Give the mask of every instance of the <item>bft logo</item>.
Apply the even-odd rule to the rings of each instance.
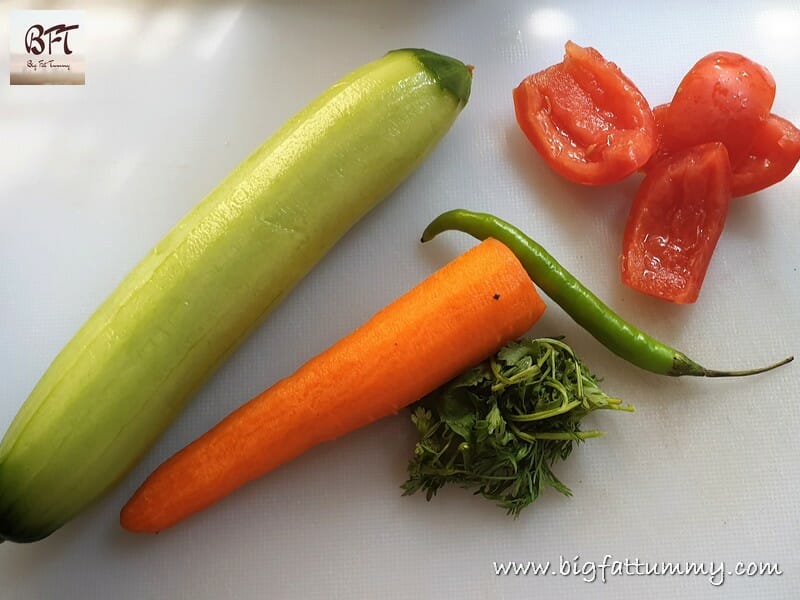
[[[25,37],[25,46],[27,52],[38,56],[45,52],[46,48],[48,56],[53,54],[53,44],[60,44],[64,55],[70,55],[73,53],[69,46],[69,32],[80,28],[78,24],[68,25],[62,23],[50,27],[46,29],[40,24],[32,25],[28,30]]]
[[[10,85],[85,85],[84,29],[83,12],[70,10],[16,10],[10,12]]]

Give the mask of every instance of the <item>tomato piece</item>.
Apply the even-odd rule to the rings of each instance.
[[[758,128],[751,142],[746,156],[737,163],[732,172],[732,196],[737,197],[760,191],[786,178],[800,161],[800,130],[789,121],[775,114],[770,114]],[[663,144],[663,131],[665,116],[670,105],[663,104],[653,108],[659,142],[656,152],[645,166],[643,171],[649,171],[657,162],[670,155],[672,151]]]
[[[663,158],[669,156],[670,152],[665,146],[663,142],[663,133],[666,114],[669,107],[669,103],[665,103],[657,106],[652,109],[656,128],[656,133],[657,147],[653,154],[647,163],[643,166],[642,170],[648,172],[652,166]]]
[[[664,114],[661,145],[668,151],[678,150],[709,142],[722,142],[727,148],[733,168],[747,157],[754,136],[769,116],[775,95],[775,81],[767,69],[742,55],[730,52],[714,52],[700,59],[683,78],[668,108]]]
[[[595,49],[582,47],[567,41],[564,61],[523,79],[513,93],[517,122],[531,143],[551,168],[571,181],[589,185],[607,184],[621,180],[644,165],[656,148],[655,122],[648,103],[642,94],[614,63],[608,61]]]
[[[726,147],[720,143],[709,143],[681,151],[654,164],[643,180],[632,204],[624,234],[621,266],[624,283],[637,290],[656,297],[682,304],[696,302],[714,250],[723,228],[731,197],[731,170]]]
[[[800,160],[800,130],[787,120],[776,115],[771,114],[755,136],[746,158],[737,165],[733,171],[732,189],[734,197],[752,193],[770,186],[782,180],[789,175]]]
[[[665,104],[658,105],[652,109],[653,114],[656,126],[657,138],[659,142],[663,134],[664,125],[667,111],[670,105],[669,103],[663,103]]]

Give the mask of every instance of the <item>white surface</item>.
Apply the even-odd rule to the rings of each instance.
[[[737,381],[669,380],[641,372],[614,358],[552,304],[534,334],[564,334],[593,369],[605,376],[605,389],[637,405],[636,415],[599,414],[592,423],[609,434],[582,446],[558,471],[575,493],[571,500],[549,492],[514,522],[491,504],[454,488],[427,504],[422,496],[402,498],[399,492],[414,437],[407,415],[396,416],[313,451],[178,527],[156,537],[127,535],[117,524],[117,511],[151,469],[243,402],[339,338],[473,242],[453,233],[423,247],[415,241],[426,223],[443,210],[460,206],[494,212],[528,230],[614,308],[643,328],[712,367],[742,367],[800,353],[799,171],[775,188],[735,202],[697,305],[675,306],[638,295],[621,284],[617,269],[621,235],[636,180],[597,190],[572,186],[547,170],[516,128],[510,91],[524,76],[560,60],[565,39],[596,47],[634,80],[653,105],[669,100],[680,77],[699,57],[716,48],[741,52],[769,66],[778,84],[775,112],[800,123],[799,8],[796,3],[640,2],[343,2],[308,1],[140,3],[58,2],[57,8],[85,8],[88,40],[86,87],[0,87],[0,430],[4,430],[52,358],[118,281],[183,214],[284,120],[342,74],[394,47],[422,46],[450,54],[476,66],[472,100],[442,145],[414,177],[351,232],[215,376],[141,464],[104,500],[42,543],[0,546],[0,595],[5,600],[56,598],[431,598],[446,595],[461,598],[706,598],[794,598],[800,583],[798,368],[797,364],[767,376]],[[560,556],[600,562],[607,553],[617,560],[684,561],[775,561],[784,570],[782,577],[728,578],[719,590],[702,577],[610,577],[608,583],[584,583],[580,577],[495,577],[492,561],[558,561]],[[48,7],[49,2],[6,2],[0,10],[0,40],[6,39],[9,8]],[[7,78],[7,56],[0,50],[0,75]]]

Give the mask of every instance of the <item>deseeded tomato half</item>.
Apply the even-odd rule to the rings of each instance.
[[[622,279],[629,286],[644,293],[678,303],[691,303],[696,301],[714,250],[723,228],[731,196],[731,171],[728,154],[722,143],[709,143],[676,153],[655,163],[644,178],[632,204],[624,234],[622,260]]]
[[[564,60],[523,80],[513,93],[517,121],[526,136],[550,167],[563,176],[577,183],[595,185],[612,183],[623,179],[644,165],[656,149],[655,122],[648,103],[642,94],[614,63],[606,60],[597,50],[567,42]]]
[[[668,109],[664,112],[661,144],[666,151],[679,150],[709,142],[722,142],[728,151],[733,169],[747,157],[754,137],[769,116],[775,95],[775,81],[767,69],[744,56],[730,52],[714,52],[700,59],[682,79]]]

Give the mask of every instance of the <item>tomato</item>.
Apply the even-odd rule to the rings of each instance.
[[[644,178],[632,204],[624,234],[622,261],[622,279],[629,286],[647,294],[678,303],[691,303],[696,301],[714,250],[723,228],[731,196],[731,169],[725,145],[717,142],[702,145],[678,152],[655,163]]]
[[[642,167],[646,173],[656,162],[669,155],[670,151],[665,146],[663,140],[663,133],[665,120],[667,111],[670,105],[667,103],[656,106],[652,110],[656,127],[657,148],[647,163]]]
[[[753,193],[766,188],[786,178],[800,161],[800,130],[787,120],[775,114],[770,114],[764,122],[757,128],[745,157],[740,159],[732,171],[732,196],[737,197]],[[650,161],[645,165],[644,170],[648,172],[654,164],[669,155],[671,151],[663,145],[663,131],[665,116],[670,105],[664,104],[653,108],[659,139],[659,146]]]
[[[800,130],[787,120],[772,114],[757,132],[745,159],[734,168],[732,187],[734,196],[741,196],[761,190],[782,180],[790,174],[800,159]]]
[[[775,81],[767,69],[740,54],[729,52],[714,52],[700,59],[683,78],[664,116],[661,144],[667,151],[679,150],[708,142],[722,142],[727,148],[733,168],[747,158],[754,136],[769,116],[775,95]]]
[[[655,123],[649,105],[642,94],[614,63],[608,61],[595,49],[582,47],[567,41],[565,58],[562,62],[527,77],[513,92],[516,116],[519,125],[534,147],[552,169],[574,182],[590,185],[606,184],[621,180],[643,166],[656,149]]]

